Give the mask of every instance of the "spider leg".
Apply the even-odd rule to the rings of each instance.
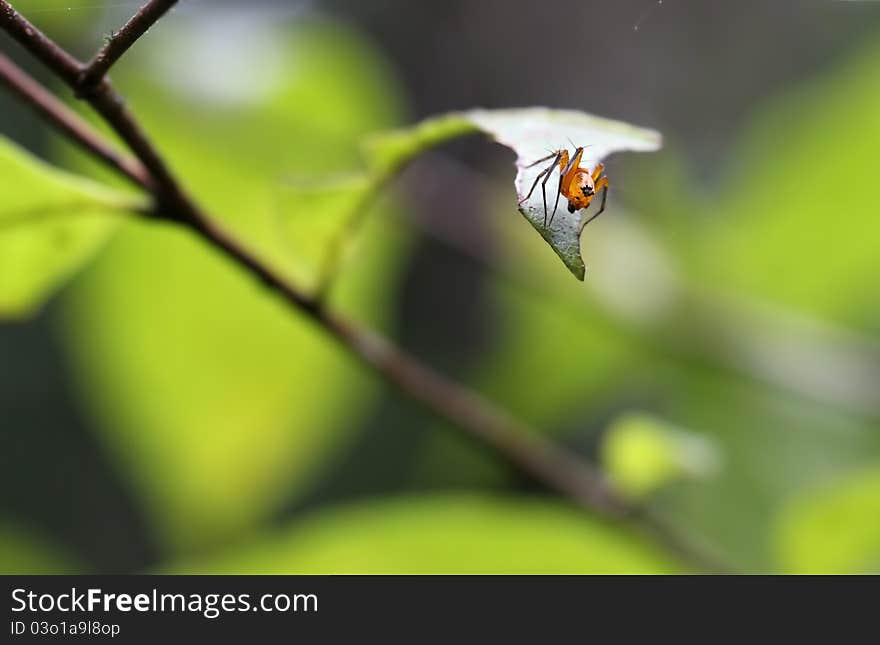
[[[561,155],[561,153],[554,153],[553,163],[551,164],[537,175],[527,195],[521,199],[518,203],[520,205],[530,198],[541,178],[549,175],[558,162]],[[551,157],[546,157],[533,163],[525,167],[530,168],[537,164],[550,158]]]
[[[564,181],[566,181],[566,177],[571,169],[579,164],[583,152],[583,148],[579,146],[576,150],[570,161],[560,173],[559,185],[556,197],[556,202],[549,223],[546,220],[546,211],[545,214],[545,228],[549,225],[551,225],[558,207],[559,196],[562,194]]]
[[[560,155],[560,151],[554,151],[546,156],[539,159],[525,166],[525,168],[530,168],[535,166],[539,164],[544,161],[554,158]]]
[[[519,200],[518,205],[522,204],[530,198],[535,188],[540,180],[552,170],[552,166],[542,171],[537,175],[535,180],[532,185],[527,195],[526,195]]]
[[[599,210],[586,221],[581,228],[582,228],[601,215],[605,211],[609,183],[606,177],[602,177],[597,184],[597,188],[602,190],[602,199]]]
[[[554,161],[554,166],[549,167],[547,173],[542,182],[542,193],[544,209],[544,227],[547,228],[547,213],[548,211],[546,193],[546,184],[550,177],[551,176],[553,167],[556,165],[557,161]],[[558,203],[559,194],[557,191],[557,205]],[[552,217],[551,220],[552,223]]]
[[[544,207],[544,220],[546,226],[547,211],[546,188],[546,184],[553,170],[563,157],[563,152],[558,152],[553,155],[553,160],[551,164],[537,175],[527,195],[519,201],[519,206],[530,198],[542,177],[544,178],[542,184],[542,191]],[[548,157],[534,163],[540,163],[540,161],[545,161]],[[529,167],[536,165],[532,164]]]

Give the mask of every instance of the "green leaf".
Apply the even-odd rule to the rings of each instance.
[[[429,119],[413,127],[368,135],[362,144],[363,169],[338,176],[312,178],[296,177],[280,185],[277,203],[289,252],[289,260],[296,265],[296,274],[302,287],[313,292],[320,292],[343,268],[363,219],[388,181],[408,163],[428,148],[453,138],[476,131],[472,124],[456,113]]]
[[[875,73],[880,44],[874,43],[831,74],[784,94],[760,109],[737,150],[721,195],[711,206],[711,217],[703,218],[703,225],[689,232],[698,264],[690,273],[708,287],[719,287],[771,301],[857,327],[878,329],[875,303],[880,296],[880,282],[876,278],[877,257],[880,246],[877,187],[873,170],[880,141],[880,77]]]
[[[37,159],[5,138],[0,137],[0,316],[22,317],[40,306],[56,288],[91,257],[126,213],[143,208],[143,200],[104,187],[94,182],[56,169]]]
[[[127,226],[94,264],[74,284],[65,300],[66,344],[76,387],[98,430],[152,518],[159,541],[174,551],[194,548],[230,539],[308,488],[337,451],[345,448],[379,384],[318,330],[222,256],[186,232],[169,227]],[[388,299],[396,284],[394,275],[403,245],[392,230],[374,229],[367,245],[358,250],[359,272],[353,281],[346,279],[338,306],[374,319],[391,311]]]
[[[638,413],[629,413],[612,422],[605,434],[601,448],[603,469],[609,476],[618,490],[631,497],[638,498],[646,497],[667,483],[683,478],[704,477],[718,471],[720,457],[716,447],[710,442],[697,434],[680,429],[649,415]]]
[[[821,489],[802,494],[788,505],[782,513],[778,522],[775,543],[778,560],[782,569],[787,572],[823,574],[880,573],[880,469],[875,467]]]
[[[26,2],[12,3],[26,18],[37,24],[44,33],[51,34],[52,38],[68,49],[72,47],[85,47],[90,49],[99,47],[102,43],[101,33],[97,31],[96,26],[106,22],[108,12],[112,12],[113,6],[94,2],[94,0],[30,0]],[[94,32],[94,41],[83,43],[83,35]],[[110,20],[118,19],[118,15]]]
[[[509,499],[470,495],[401,498],[366,503],[320,512],[295,524],[291,529],[254,546],[198,562],[182,563],[170,570],[178,573],[353,574],[453,574],[672,573],[681,571],[678,565],[645,540],[620,527],[589,517],[566,505],[526,499]]]
[[[515,184],[518,201],[527,194],[541,167],[527,168],[536,160],[547,156],[549,152],[573,146],[586,146],[581,164],[593,169],[603,159],[614,152],[627,151],[654,151],[660,148],[662,138],[656,132],[579,112],[541,108],[526,108],[505,110],[476,110],[466,113],[466,117],[483,131],[491,135],[500,143],[514,150],[517,155],[517,172]],[[519,210],[548,243],[578,280],[584,280],[586,268],[581,254],[580,237],[586,221],[598,205],[569,214],[564,205],[551,224],[545,228],[543,198],[539,186],[528,200],[523,203]],[[555,191],[549,191],[548,201],[554,201]]]

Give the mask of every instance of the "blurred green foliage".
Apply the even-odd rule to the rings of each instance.
[[[569,506],[526,499],[512,500],[475,495],[423,496],[413,498],[391,499],[326,510],[313,517],[305,517],[290,530],[242,550],[206,561],[179,565],[171,570],[192,573],[266,573],[417,574],[481,573],[485,574],[586,573],[681,573],[681,566],[659,553],[650,542],[601,521],[588,518]]]
[[[880,566],[880,469],[872,467],[820,488],[807,488],[789,504],[779,519],[776,535],[776,552],[783,571],[795,573],[845,573],[878,572]]]
[[[58,284],[91,257],[130,209],[136,208],[142,204],[142,200],[106,189],[98,184],[59,171],[36,159],[4,138],[0,138],[0,172],[3,178],[3,200],[0,204],[0,315],[7,317],[23,316],[42,304]]]
[[[634,413],[628,413],[610,424],[604,436],[601,451],[601,464],[616,488],[633,498],[643,498],[649,496],[668,483],[684,478],[709,476],[718,470],[720,459],[714,446],[700,436],[669,425],[649,415]]]
[[[880,137],[880,80],[876,73],[880,50],[876,44],[861,52],[852,62],[829,77],[808,83],[759,110],[734,159],[738,160],[713,207],[702,205],[709,216],[704,227],[695,228],[689,241],[701,270],[695,277],[715,289],[724,288],[766,299],[859,329],[880,332],[880,283],[876,278],[880,224],[876,182],[873,174]]]
[[[54,39],[68,47],[76,47],[77,43],[83,43],[83,33],[88,34],[99,39],[97,34],[92,32],[106,14],[106,7],[92,0],[28,0],[15,5],[19,11],[26,15],[45,32],[51,32]],[[85,51],[78,54],[85,56]]]
[[[586,232],[587,287],[575,281],[517,217],[506,174],[493,236],[503,250],[493,264],[486,297],[499,323],[481,360],[457,376],[529,421],[603,459],[613,478],[746,570],[877,572],[880,560],[877,417],[764,382],[757,370],[723,352],[707,355],[690,351],[713,331],[692,300],[729,296],[778,304],[859,333],[858,342],[874,348],[880,328],[880,289],[875,270],[880,231],[872,170],[880,143],[880,80],[874,72],[880,53],[875,46],[819,79],[758,108],[719,190],[702,196],[672,152],[641,178],[630,215],[614,207]],[[459,493],[369,500],[278,520],[279,510],[303,499],[351,446],[359,422],[383,392],[377,380],[213,251],[169,225],[126,221],[98,259],[64,293],[60,328],[76,390],[100,440],[148,518],[165,560],[161,570],[222,572],[668,572],[680,567],[641,537],[544,500]],[[256,20],[229,54],[229,21],[199,19],[199,29],[182,13],[153,31],[114,72],[114,79],[195,196],[242,239],[290,277],[314,285],[321,280],[326,258],[314,237],[330,240],[367,205],[377,211],[346,251],[351,263],[333,293],[333,306],[384,331],[391,327],[401,270],[411,248],[411,232],[392,218],[394,200],[366,200],[360,140],[406,120],[402,91],[376,48],[357,31],[329,22]],[[64,223],[65,251],[47,260],[44,230],[27,264],[12,252],[18,233],[0,232],[0,302],[13,311],[38,302],[117,225],[105,213],[129,207],[128,198],[57,172],[4,145],[0,150],[4,181],[0,207],[28,208],[33,197],[74,198],[98,213]],[[474,489],[508,484],[512,478],[477,449],[437,432],[409,467],[414,481]],[[82,566],[31,532],[0,530],[3,571],[70,571]],[[695,479],[679,479],[687,464],[678,427],[718,450],[720,468]],[[390,169],[414,151],[405,134],[372,149],[371,167]],[[72,170],[116,181],[59,140],[54,161]],[[320,191],[307,209],[300,187],[319,179],[335,187],[339,209]],[[27,274],[34,284],[8,289],[13,271],[36,264],[47,271]],[[779,378],[796,375],[800,357],[770,351],[764,363],[795,366]],[[445,125],[418,138],[420,147],[466,131]],[[727,323],[747,334],[762,333],[734,311]]]

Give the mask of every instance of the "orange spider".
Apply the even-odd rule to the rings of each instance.
[[[593,215],[585,222],[584,226],[600,215],[605,210],[609,181],[603,174],[605,164],[599,163],[593,172],[580,164],[584,149],[578,146],[570,160],[568,151],[564,149],[553,152],[549,155],[534,162],[525,167],[530,168],[552,158],[551,164],[538,174],[528,194],[519,201],[519,206],[530,198],[538,183],[543,176],[542,188],[544,205],[544,228],[548,226],[547,215],[548,211],[546,193],[546,184],[555,168],[559,166],[560,178],[554,208],[549,221],[551,225],[558,206],[559,196],[563,195],[568,201],[568,209],[570,213],[589,207],[595,195],[602,190],[602,199],[599,211]]]

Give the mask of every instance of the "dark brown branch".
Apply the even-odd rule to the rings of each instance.
[[[177,0],[150,0],[141,7],[136,14],[108,39],[103,47],[86,66],[82,71],[78,81],[80,93],[87,94],[89,90],[96,87],[104,78],[109,70],[123,54],[156,22],[172,7],[176,4]]]
[[[39,115],[89,153],[119,172],[130,180],[148,191],[152,191],[152,182],[149,174],[143,166],[135,159],[122,154],[106,142],[103,136],[72,110],[4,55],[0,52],[0,82],[32,107]]]
[[[174,176],[145,133],[126,107],[124,100],[113,89],[106,79],[98,87],[95,92],[88,95],[85,99],[127,145],[131,151],[148,170],[155,186],[154,193],[158,202],[163,204],[177,201],[177,207],[169,211],[165,210],[166,214],[188,215],[191,208],[183,208],[184,205],[190,205],[189,200],[183,197],[182,192]]]
[[[113,128],[149,171],[153,179],[157,213],[185,225],[247,270],[299,312],[304,314],[366,364],[403,392],[439,416],[454,423],[474,439],[491,448],[514,467],[548,489],[558,493],[585,509],[615,518],[625,518],[653,534],[682,559],[699,568],[711,571],[728,570],[683,538],[666,524],[620,497],[606,485],[600,471],[544,438],[531,428],[517,421],[475,393],[445,378],[381,337],[329,312],[310,296],[262,261],[198,207],[181,188],[154,147],[105,78],[84,97]],[[12,9],[7,0],[0,0],[0,24],[38,58],[76,90],[80,81],[80,65]]]

